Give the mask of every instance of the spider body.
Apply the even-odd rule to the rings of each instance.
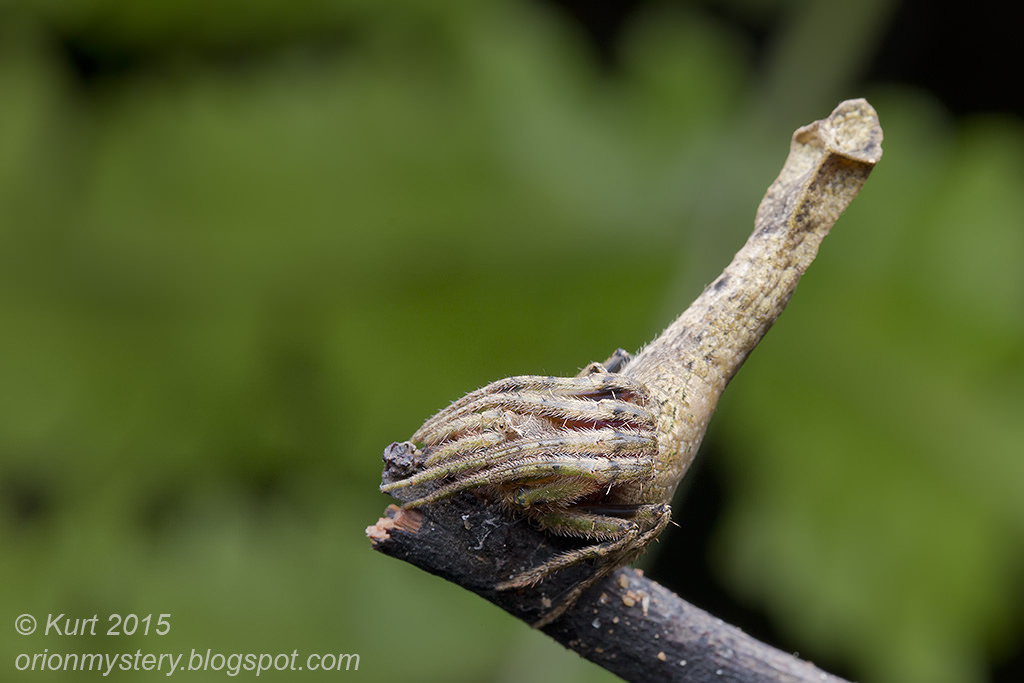
[[[727,384],[788,303],[798,282],[837,218],[861,188],[881,154],[882,132],[875,112],[864,99],[841,102],[828,118],[802,127],[793,136],[786,165],[761,202],[751,236],[730,264],[668,328],[633,359],[619,351],[603,364],[592,364],[576,377],[519,376],[500,380],[469,394],[432,417],[407,442],[392,445],[384,453],[390,469],[404,478],[383,484],[382,490],[413,489],[405,508],[424,506],[469,489],[492,497],[514,514],[526,516],[553,534],[576,537],[590,542],[509,578],[498,589],[526,587],[565,567],[592,559],[595,571],[537,624],[550,623],[601,577],[638,556],[669,523],[672,494],[695,456],[717,402]]]
[[[626,353],[618,352],[604,364],[593,363],[576,377],[520,376],[497,381],[463,397],[428,420],[400,450],[413,455],[419,469],[405,478],[382,485],[384,492],[402,488],[423,489],[422,495],[404,504],[405,508],[421,507],[467,490],[476,490],[502,503],[510,513],[526,516],[552,534],[575,537],[592,542],[514,576],[497,587],[503,590],[534,585],[552,572],[586,560],[595,560],[595,573],[546,615],[539,625],[552,621],[585,590],[613,569],[634,559],[668,524],[671,512],[663,490],[654,484],[655,463],[659,454],[657,417],[648,409],[651,397],[641,381],[608,370],[619,366]]]

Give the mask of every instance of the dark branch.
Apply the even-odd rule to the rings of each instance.
[[[628,681],[842,681],[809,663],[767,645],[689,603],[636,570],[622,567],[588,592],[563,616],[542,630],[568,648]],[[492,586],[573,546],[571,541],[545,535],[524,521],[512,521],[496,507],[468,494],[419,509],[405,511],[389,505],[385,517],[366,530],[376,550],[408,562],[478,594],[527,623],[533,623],[572,586],[590,574],[591,567],[571,567],[556,573],[534,588],[522,591],[496,591]]]

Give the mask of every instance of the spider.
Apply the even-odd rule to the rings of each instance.
[[[411,475],[382,485],[381,491],[435,486],[402,506],[406,509],[420,507],[471,490],[482,492],[514,514],[524,515],[552,534],[583,539],[592,543],[564,553],[498,584],[498,591],[528,587],[559,570],[587,560],[595,560],[595,571],[534,625],[540,627],[559,617],[583,592],[614,569],[635,559],[671,520],[670,507],[651,484],[659,449],[656,418],[648,408],[650,394],[640,381],[618,372],[631,358],[621,349],[604,363],[591,363],[577,377],[519,376],[501,379],[461,398],[426,421],[408,442],[389,446],[390,453],[411,454]]]
[[[596,569],[536,625],[546,625],[563,613],[585,590],[619,566],[637,558],[670,522],[672,494],[693,460],[719,397],[737,370],[783,310],[832,225],[860,189],[881,156],[882,132],[874,109],[863,99],[843,101],[829,117],[796,130],[785,166],[760,203],[754,232],[720,276],[656,339],[632,359],[620,350],[603,364],[593,363],[575,377],[520,376],[500,380],[469,394],[432,417],[407,441],[384,450],[390,471],[408,476],[382,485],[384,491],[411,488],[413,497],[404,508],[420,507],[471,489],[486,494],[553,534],[577,537],[589,542],[499,583],[498,589],[527,587],[562,569],[592,559]]]

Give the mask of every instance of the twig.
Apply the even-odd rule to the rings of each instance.
[[[621,568],[583,595],[561,618],[541,629],[559,643],[628,681],[693,681],[710,680],[734,682],[773,681],[842,681],[807,662],[769,646],[687,602],[633,568]],[[376,550],[406,561],[474,592],[527,623],[535,622],[549,602],[554,602],[589,572],[584,568],[569,568],[550,577],[535,589],[537,596],[494,590],[494,586],[508,575],[511,567],[541,562],[572,546],[522,523],[511,521],[498,508],[468,494],[418,510],[404,510],[392,505],[381,520],[367,531]]]

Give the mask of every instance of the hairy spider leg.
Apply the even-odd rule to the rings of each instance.
[[[590,482],[592,491],[610,484],[637,480],[650,474],[650,465],[642,458],[626,458],[612,459],[602,456],[559,455],[545,452],[541,454],[509,461],[458,479],[437,489],[426,496],[403,504],[404,509],[419,507],[454,495],[462,491],[478,487],[500,487],[527,481],[555,477],[576,477]]]
[[[474,449],[467,451],[458,458],[452,458],[428,467],[405,479],[382,485],[381,490],[387,491],[414,486],[458,474],[471,469],[485,468],[511,461],[515,458],[534,458],[548,454],[554,455],[583,457],[597,453],[609,453],[622,458],[643,455],[656,448],[656,440],[650,435],[632,431],[621,431],[610,428],[595,430],[568,430],[549,436],[525,439],[498,444],[482,450]],[[475,445],[479,443],[478,437],[466,437]],[[495,470],[488,469],[477,474],[484,475]],[[462,449],[452,449],[456,452]]]
[[[467,394],[427,420],[413,436],[412,441],[421,443],[436,429],[457,416],[479,411],[481,398],[485,401],[492,395],[527,394],[549,395],[553,397],[589,397],[631,393],[639,404],[646,404],[649,397],[645,388],[638,382],[629,377],[607,372],[597,372],[576,377],[520,376],[502,379]]]
[[[621,400],[566,397],[529,393],[503,393],[486,395],[452,413],[445,422],[429,428],[421,428],[412,437],[413,442],[427,445],[440,442],[466,429],[477,429],[500,425],[508,413],[546,417],[551,419],[579,422],[618,422],[640,426],[654,426],[654,418],[644,406]]]
[[[588,538],[609,539],[604,542],[565,552],[542,564],[525,571],[496,586],[499,591],[533,586],[551,574],[567,567],[592,559],[598,561],[594,574],[576,586],[563,597],[558,604],[545,614],[533,627],[539,628],[555,620],[587,590],[616,568],[635,559],[651,541],[659,535],[670,522],[671,510],[668,504],[650,504],[631,509],[631,519],[623,519],[616,516],[581,513],[570,510],[545,513],[538,518],[543,528],[561,535],[581,535]]]

